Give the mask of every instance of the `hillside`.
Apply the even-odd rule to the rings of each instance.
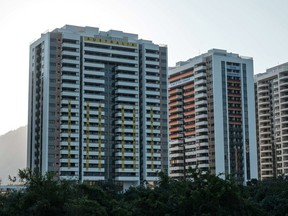
[[[15,176],[17,175],[19,167],[21,169],[26,167],[27,137],[27,126],[24,126],[0,136],[0,179],[2,179],[2,184],[5,184],[9,183],[8,176],[8,175]]]

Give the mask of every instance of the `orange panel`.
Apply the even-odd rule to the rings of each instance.
[[[241,107],[228,107],[228,110],[235,110],[240,111],[241,109]]]
[[[170,114],[171,113],[176,112],[178,108],[177,107],[169,109]]]
[[[170,140],[171,139],[174,139],[180,137],[180,134],[172,134],[174,135],[169,135]]]
[[[184,113],[185,116],[193,114],[195,114],[195,110],[191,110],[193,111],[185,112]]]
[[[241,88],[239,87],[235,87],[229,86],[228,89],[233,90],[241,90]]]
[[[229,121],[229,124],[240,125],[243,123],[241,122]]]
[[[169,90],[169,95],[172,94],[177,93],[178,88],[174,88],[176,89]]]
[[[188,104],[190,105],[186,105],[185,104],[184,109],[194,108],[195,106],[195,104]]]
[[[172,100],[179,99],[179,101],[182,97],[182,95],[175,95],[173,96],[169,96],[169,100],[171,101]]]
[[[169,125],[172,126],[180,124],[178,120],[175,119],[175,120],[169,122]]]
[[[174,81],[178,80],[182,78],[186,78],[187,77],[192,76],[193,72],[191,71],[181,74],[168,78],[169,83],[170,83]]]
[[[186,90],[194,87],[194,83],[184,86],[184,90]]]
[[[242,116],[238,114],[229,114],[229,117],[241,118]]]
[[[228,96],[237,97],[241,97],[241,95],[239,94],[228,94]]]
[[[184,121],[185,122],[195,121],[195,117],[191,118],[185,118]]]
[[[240,80],[227,80],[227,83],[240,83]]]
[[[188,124],[190,125],[185,125],[184,128],[186,129],[195,128],[195,124]]]
[[[195,135],[195,131],[191,131],[183,133],[185,134],[186,135],[184,136]]]
[[[228,100],[228,103],[241,104],[241,101]]]
[[[194,97],[190,97],[192,98],[184,99],[184,101],[185,103],[190,102],[195,100]]]
[[[181,128],[177,127],[175,128],[173,128],[169,129],[170,133],[178,131],[181,131]]]
[[[189,92],[185,92],[184,95],[185,96],[193,95],[194,93],[194,91],[187,91]]]
[[[177,105],[177,101],[173,101],[175,102],[170,102],[169,105],[170,108],[176,105]]]
[[[169,119],[176,119],[181,117],[177,115],[179,114],[177,114],[169,116]]]

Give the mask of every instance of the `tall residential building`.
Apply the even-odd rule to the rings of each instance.
[[[255,117],[255,106],[254,93],[253,70],[253,58],[239,56],[238,54],[228,53],[224,50],[212,49],[206,53],[193,58],[186,61],[177,63],[176,67],[170,69],[168,78],[169,106],[169,118],[170,138],[169,143],[170,165],[170,176],[177,178],[181,178],[185,175],[189,167],[197,167],[203,170],[209,170],[214,174],[220,174],[231,175],[239,181],[244,182],[249,179],[258,177]]]
[[[52,171],[61,179],[70,179],[80,181],[114,180],[122,184],[124,188],[144,182],[153,183],[157,178],[156,171],[168,170],[167,87],[167,47],[154,44],[150,41],[138,39],[138,35],[112,30],[104,32],[92,27],[67,26],[45,33],[30,46],[28,148],[28,167],[43,172]]]
[[[259,175],[261,179],[265,179],[278,176],[279,175],[288,175],[288,63],[279,65],[269,69],[264,73],[255,75],[255,89],[257,121],[257,135],[259,167]]]

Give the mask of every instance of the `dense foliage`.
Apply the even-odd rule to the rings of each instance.
[[[190,171],[186,180],[173,180],[163,173],[159,173],[160,180],[157,185],[151,186],[147,185],[138,187],[131,188],[123,194],[116,185],[110,182],[100,184],[91,186],[86,184],[80,184],[70,181],[55,181],[51,174],[42,175],[33,173],[29,170],[19,170],[19,178],[28,185],[27,189],[20,191],[11,192],[0,195],[0,215],[82,215],[129,215],[172,215],[242,215],[287,215],[288,209],[288,180],[283,177],[274,180],[264,181],[259,181],[255,180],[248,182],[247,186],[241,186],[231,179],[224,180],[217,176],[212,175],[208,173],[202,173],[197,169]]]

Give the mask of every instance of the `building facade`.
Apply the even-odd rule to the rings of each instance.
[[[186,175],[188,167],[197,167],[203,170],[209,170],[214,174],[220,174],[231,175],[239,181],[244,182],[252,178],[258,178],[256,136],[255,117],[255,106],[254,93],[253,74],[253,59],[239,56],[238,54],[228,53],[224,50],[213,49],[201,55],[184,62],[177,63],[176,67],[169,69],[168,77],[169,111],[169,139],[170,173],[171,177],[180,178]]]
[[[153,183],[157,178],[157,171],[168,169],[167,88],[167,47],[154,44],[150,41],[138,39],[138,35],[112,30],[104,32],[92,27],[81,27],[67,25],[63,27],[44,34],[30,46],[29,90],[28,150],[28,167],[43,172],[52,171],[61,179],[70,179],[80,181],[114,180],[122,184],[124,188],[134,185],[138,185],[145,181]]]
[[[269,69],[264,73],[255,75],[255,94],[256,102],[257,124],[257,135],[259,167],[259,178],[264,179],[280,176],[278,175],[288,175],[288,62]]]

